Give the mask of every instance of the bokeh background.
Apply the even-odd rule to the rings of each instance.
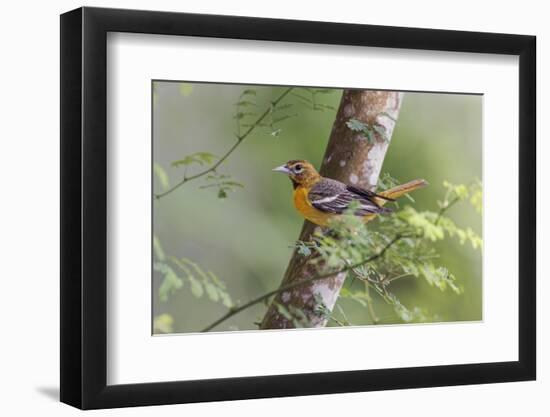
[[[319,167],[336,113],[327,106],[337,108],[343,90],[335,89],[331,94],[322,94],[323,111],[316,111],[295,95],[285,98],[285,103],[292,104],[287,114],[296,115],[276,125],[281,129],[275,136],[269,128],[260,128],[247,138],[218,170],[244,185],[221,200],[213,188],[200,189],[206,182],[199,179],[188,183],[153,204],[153,230],[165,253],[179,258],[184,257],[215,273],[225,284],[234,302],[244,302],[278,286],[292,254],[292,245],[298,237],[303,221],[292,205],[290,180],[270,170],[291,159],[307,159]],[[482,177],[482,95],[406,92],[382,171],[403,182],[416,178],[425,178],[431,185],[414,195],[416,210],[438,210],[437,201],[444,197],[443,180],[463,184]],[[220,156],[235,142],[236,105],[243,90],[255,89],[255,111],[261,112],[284,89],[277,87],[153,81],[153,161],[164,170],[171,186],[183,176],[183,169],[170,166],[172,162],[195,152],[208,152]],[[482,274],[481,253],[453,239],[447,239],[438,246],[441,257],[436,263],[446,266],[458,279],[465,291],[461,295],[431,287],[422,279],[409,278],[396,281],[391,288],[405,306],[423,308],[440,321],[482,320]],[[163,301],[157,295],[162,276],[158,271],[153,273],[152,315],[163,319],[164,331],[177,333],[198,331],[228,311],[223,304],[210,301],[206,295],[196,298],[187,282]],[[253,330],[267,307],[259,304],[233,317],[215,330]],[[469,227],[482,236],[482,218],[469,204],[463,203],[453,207],[447,214],[460,227]],[[351,323],[366,325],[371,323],[366,309],[350,299],[339,300]],[[373,305],[382,324],[402,323],[391,307],[374,294]],[[154,192],[162,192],[162,185],[155,175]],[[202,167],[191,166],[188,173],[198,172]]]

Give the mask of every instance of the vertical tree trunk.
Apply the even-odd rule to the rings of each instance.
[[[321,175],[346,183],[369,189],[375,189],[384,159],[400,109],[403,93],[390,91],[344,90],[320,171]],[[261,324],[261,329],[295,328],[293,318],[280,312],[280,305],[290,314],[298,309],[306,315],[309,327],[322,327],[326,325],[326,313],[322,313],[320,309],[332,311],[347,274],[343,273],[278,294],[273,300]],[[298,280],[306,279],[318,272],[316,268],[308,264],[308,257],[298,254],[295,249],[281,284],[287,285]],[[385,130],[386,138],[381,137],[379,133],[375,133],[373,143],[366,140],[363,133],[352,130],[345,124],[351,119],[355,119],[369,126],[381,126]],[[307,242],[316,226],[306,220],[303,226],[299,239]]]

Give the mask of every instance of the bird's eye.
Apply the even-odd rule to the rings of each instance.
[[[299,173],[303,171],[303,166],[300,164],[298,164],[294,166],[294,171],[295,173]]]

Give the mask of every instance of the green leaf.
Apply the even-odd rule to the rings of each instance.
[[[471,228],[467,228],[466,233],[467,238],[468,238],[471,243],[473,249],[482,248],[483,242],[480,236],[475,233]]]
[[[302,241],[299,241],[296,243],[297,253],[303,256],[310,256],[312,252],[310,248],[306,243]]]
[[[424,237],[434,242],[444,238],[444,230],[440,224],[436,225],[434,222],[437,216],[435,213],[429,212],[418,212],[413,208],[408,206],[398,214],[400,217],[408,222],[409,224],[417,229],[420,229]]]
[[[392,177],[389,173],[383,173],[379,178],[377,188],[381,190],[386,190],[390,188],[394,187],[400,184],[400,182],[396,179]]]
[[[257,106],[257,104],[251,101],[247,100],[242,100],[234,104],[237,106],[244,106],[242,107],[251,106]]]
[[[342,288],[340,293],[340,297],[352,299],[354,301],[358,303],[363,307],[367,307],[367,303],[370,302],[370,297],[366,292],[362,291],[357,291],[353,292],[348,289],[349,288],[343,287],[345,288]]]
[[[168,314],[161,314],[153,318],[153,333],[173,333],[173,326],[174,320],[172,316]]]
[[[367,139],[370,144],[374,143],[374,138],[371,130],[369,129],[365,129],[362,133]]]
[[[408,309],[402,304],[398,300],[394,304],[394,310],[401,320],[407,323],[414,322],[424,322],[429,321],[429,319],[421,308],[415,307],[412,310]]]
[[[194,154],[196,158],[207,164],[210,164],[214,162],[218,157],[215,155],[211,153],[207,152],[198,152]]]
[[[166,172],[162,167],[162,166],[155,162],[153,165],[153,170],[163,190],[167,190],[170,186],[169,180],[168,176]]]
[[[205,179],[208,183],[199,187],[200,189],[213,188],[217,189],[218,198],[222,199],[228,197],[228,192],[232,191],[236,191],[237,188],[244,188],[243,184],[230,178],[230,176],[217,173],[207,175]]]
[[[470,198],[470,202],[477,212],[480,213],[482,212],[483,204],[483,200],[482,193],[481,189],[477,189],[472,193]]]
[[[359,132],[367,139],[370,144],[374,143],[374,139],[373,130],[369,125],[359,120],[352,118],[346,122],[346,126],[353,131]]]
[[[373,128],[378,134],[385,142],[389,142],[389,140],[385,127],[381,125],[374,125]]]
[[[353,131],[362,132],[367,129],[368,129],[368,126],[364,123],[356,119],[352,118],[346,122],[346,126]]]
[[[218,180],[223,179],[230,178],[230,176],[225,174],[222,174],[215,172],[216,173],[208,174],[206,177],[207,180]]]
[[[273,119],[273,124],[279,123],[287,119],[298,116],[298,114],[293,114],[291,115],[286,115],[276,118]]]
[[[346,287],[342,287],[340,291],[340,292],[339,296],[344,298],[349,297],[351,293],[350,289]]]
[[[202,285],[201,282],[196,279],[193,275],[189,275],[188,278],[191,284],[191,291],[193,295],[197,298],[201,298],[204,293],[204,290]]]
[[[210,164],[214,162],[218,157],[211,153],[207,152],[197,152],[187,156],[182,159],[174,161],[170,164],[174,167],[187,166],[194,164],[197,164],[202,166],[206,164]]]
[[[186,97],[190,95],[192,93],[193,89],[193,85],[188,83],[183,82],[179,84],[179,91],[182,96]]]
[[[220,184],[223,185],[224,187],[233,188],[243,188],[244,186],[243,184],[237,181],[233,180],[228,180],[230,181],[224,181]]]
[[[280,314],[288,320],[292,320],[293,318],[291,314],[286,308],[285,306],[279,303],[276,303],[276,307],[279,314]]]
[[[316,89],[315,88],[314,93],[319,94],[330,94],[334,92],[335,90],[336,89],[331,89],[328,88],[324,89]]]
[[[302,246],[298,248],[298,253],[303,256],[309,256],[311,254],[311,250],[305,246]]]
[[[154,253],[158,261],[163,261],[165,260],[165,254],[163,250],[159,240],[157,236],[153,236],[153,247]]]
[[[410,322],[413,320],[413,316],[409,310],[400,303],[394,305],[394,310],[401,320],[405,322]]]
[[[470,192],[474,192],[474,187],[478,188],[475,183],[473,187],[469,187],[464,184],[460,184],[456,185],[451,183],[447,181],[443,181],[443,185],[447,190],[447,195],[444,201],[447,201],[454,196],[461,200],[465,200],[470,196]]]
[[[288,103],[284,104],[278,104],[274,107],[273,112],[280,111],[287,109],[288,109],[294,106],[294,104],[292,103]]]
[[[465,185],[462,184],[455,187],[454,191],[459,198],[461,199],[465,199],[468,197],[469,193],[468,189],[466,185]]]
[[[187,156],[182,159],[174,161],[170,164],[174,167],[185,166],[190,165],[194,163],[200,163],[201,165],[203,164],[197,161],[191,156]]]
[[[191,293],[197,298],[201,298],[205,292],[210,300],[214,302],[220,302],[229,309],[233,306],[231,298],[225,290],[226,286],[212,271],[206,271],[196,263],[186,258],[179,259],[174,257],[170,257],[168,258],[181,269],[185,273],[185,277],[189,282],[191,286]],[[196,276],[200,278],[199,280]]]
[[[442,267],[436,267],[430,263],[425,263],[419,266],[420,271],[426,280],[429,284],[435,286],[443,291],[449,286],[455,293],[460,294],[462,293],[462,288],[456,285],[455,278],[446,268]]]
[[[254,116],[258,113],[250,112],[239,112],[232,118],[239,120],[243,119],[245,117],[250,116]]]
[[[308,104],[312,105],[313,103],[314,102],[310,99],[300,94],[294,93],[292,93],[292,95]]]
[[[163,273],[164,277],[159,287],[159,298],[162,302],[166,302],[168,300],[168,296],[177,290],[183,287],[183,280],[181,280],[171,267],[163,263],[155,263],[154,268],[162,273]]]
[[[207,271],[207,274],[208,276],[217,287],[221,289],[225,289],[226,287],[224,283],[211,271]]]
[[[336,108],[333,106],[321,103],[316,103],[316,105],[315,106],[321,110],[329,110],[336,111]]]
[[[232,308],[234,306],[232,301],[228,293],[224,292],[220,292],[220,297],[222,301],[222,304],[228,308]]]
[[[216,302],[219,300],[219,295],[218,290],[214,284],[207,282],[204,285],[206,289],[206,292],[211,301]]]

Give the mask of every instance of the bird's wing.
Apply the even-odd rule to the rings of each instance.
[[[379,196],[373,192],[352,186],[348,186],[338,181],[323,178],[312,187],[308,194],[308,198],[314,208],[324,212],[335,214],[342,214],[348,209],[353,201],[356,201],[359,205],[354,214],[358,216],[363,216],[369,214],[390,212],[391,209],[381,207],[375,202],[374,198]]]

